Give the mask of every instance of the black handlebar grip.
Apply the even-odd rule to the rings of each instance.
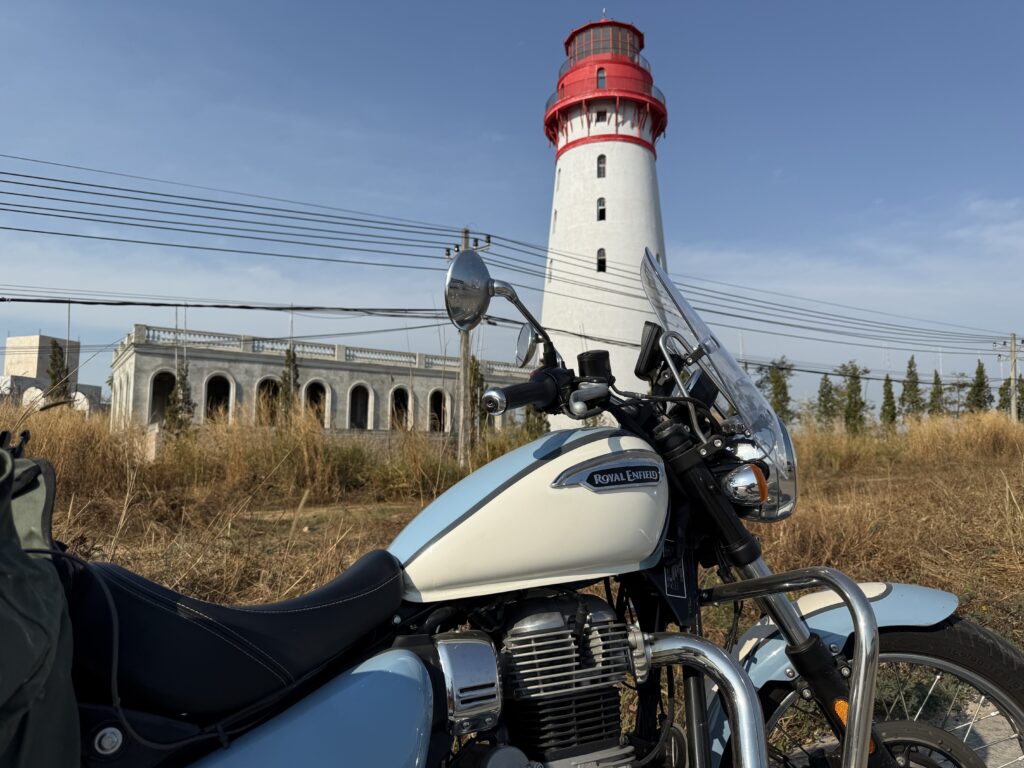
[[[556,398],[558,394],[557,385],[553,378],[547,375],[542,375],[534,380],[505,387],[497,387],[488,389],[483,396],[482,404],[487,413],[491,415],[499,415],[508,410],[519,408],[528,405],[532,405],[542,410],[546,410]]]

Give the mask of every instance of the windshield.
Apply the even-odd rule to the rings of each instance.
[[[642,281],[645,292],[663,330],[677,334],[681,341],[683,355],[699,354],[696,364],[714,383],[725,402],[724,415],[737,418],[750,433],[752,440],[771,467],[773,477],[770,483],[775,509],[771,516],[776,518],[788,514],[795,503],[795,455],[787,432],[769,403],[729,351],[719,341],[697,312],[686,300],[648,249],[642,263]],[[666,344],[678,344],[678,340],[671,340]]]

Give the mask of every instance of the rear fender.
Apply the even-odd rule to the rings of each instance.
[[[861,583],[861,588],[871,603],[879,629],[890,627],[931,626],[949,617],[957,608],[958,598],[953,594],[930,588],[907,584]],[[743,635],[737,645],[737,657],[758,690],[776,682],[787,682],[791,679],[786,673],[790,666],[785,650],[787,644],[771,621],[762,619]],[[839,597],[829,590],[806,595],[794,602],[811,631],[819,635],[827,647],[843,649],[852,635],[853,627],[851,615]],[[715,697],[708,708],[714,766],[718,765],[729,738],[729,729],[720,697]]]

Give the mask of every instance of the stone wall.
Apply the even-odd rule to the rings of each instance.
[[[194,420],[200,423],[218,413],[230,419],[257,420],[270,417],[260,404],[260,392],[269,395],[281,376],[288,341],[137,325],[115,350],[112,366],[112,420],[115,427],[133,423],[145,426],[160,421],[168,392],[174,383],[176,364],[187,360],[192,401],[196,404]],[[367,430],[386,430],[401,427],[425,431],[452,431],[455,426],[458,359],[453,357],[296,341],[302,403],[322,411],[326,428],[340,430],[363,424]],[[510,364],[482,360],[485,381],[490,385],[505,385],[525,380],[529,375]]]

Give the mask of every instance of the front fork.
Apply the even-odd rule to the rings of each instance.
[[[860,587],[845,574],[830,568],[810,568],[775,575],[762,559],[758,558],[736,569],[746,580],[721,585],[701,593],[702,603],[731,602],[740,599],[756,599],[787,641],[786,651],[795,672],[805,683],[800,695],[814,700],[842,745],[842,768],[896,768],[896,762],[874,732],[872,721],[879,649],[878,630],[870,604]],[[854,659],[852,667],[839,667],[819,636],[812,634],[785,592],[814,586],[827,586],[840,597],[852,614],[854,629]]]

